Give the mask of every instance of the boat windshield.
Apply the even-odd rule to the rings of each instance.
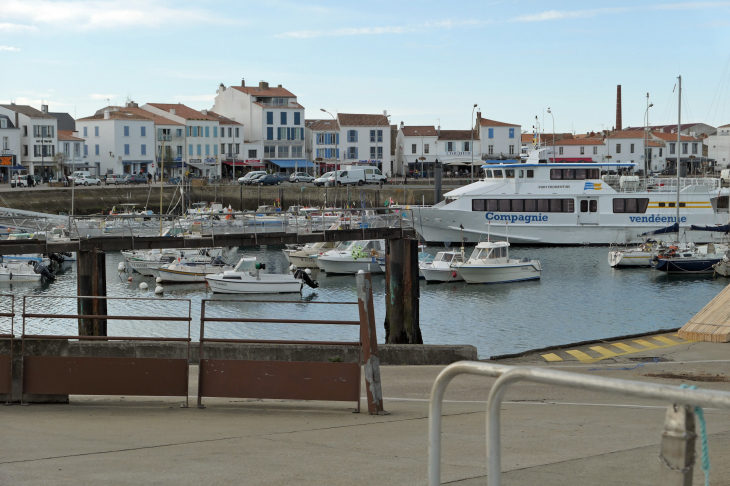
[[[451,262],[455,254],[451,253],[440,253],[435,257],[434,262],[437,262],[442,261],[447,263]]]
[[[256,257],[242,257],[238,264],[235,266],[234,271],[239,272],[245,271],[250,269],[254,266],[256,261]]]
[[[425,252],[419,252],[418,255],[418,261],[421,262],[429,262],[434,261],[434,257],[430,254]]]

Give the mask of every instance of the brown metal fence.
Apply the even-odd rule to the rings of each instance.
[[[8,348],[9,353],[0,355],[0,394],[7,394],[8,398],[6,404],[10,405],[12,393],[12,373],[13,351],[14,327],[14,319],[15,313],[14,309],[15,299],[15,295],[0,294],[0,298],[10,298],[10,312],[4,312],[0,313],[0,318],[6,319],[9,318],[10,320],[9,332],[0,334],[0,340],[5,340],[9,341]]]
[[[21,392],[21,404],[25,394],[99,395],[158,396],[185,396],[185,408],[188,404],[188,392],[190,344],[191,299],[163,299],[169,301],[188,302],[187,317],[175,316],[93,315],[80,314],[38,313],[26,312],[28,299],[70,299],[125,300],[141,302],[161,299],[70,296],[23,296]],[[26,340],[85,340],[118,341],[187,342],[187,358],[150,358],[82,356],[50,356],[26,354]],[[187,337],[150,337],[59,335],[26,334],[26,324],[29,319],[88,319],[187,322]]]

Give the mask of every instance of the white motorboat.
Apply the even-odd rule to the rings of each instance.
[[[337,274],[355,274],[361,270],[374,274],[383,273],[379,260],[383,260],[385,249],[385,240],[358,240],[360,241],[346,242],[346,246],[342,244],[337,248],[326,252],[320,255],[316,259],[316,263],[318,267],[328,273]]]
[[[461,252],[449,251],[443,251],[436,254],[432,261],[428,262],[419,262],[419,272],[424,277],[427,282],[447,282],[464,281],[463,277],[459,274],[458,269],[460,265],[464,262],[463,256]]]
[[[477,244],[470,258],[458,267],[458,274],[468,283],[504,283],[538,279],[541,277],[541,265],[539,261],[524,258],[520,260],[514,259],[509,259],[509,242],[481,242]]]
[[[38,262],[45,266],[50,266],[50,261],[49,257],[39,253],[30,253],[28,254],[23,254],[3,255],[2,257],[4,262],[8,263],[17,262],[31,262],[29,263]],[[8,241],[35,239],[36,235],[33,233],[10,233],[7,238]]]
[[[42,274],[36,272],[34,264],[30,262],[13,262],[0,264],[0,282],[39,282],[42,278]]]
[[[718,274],[726,277],[730,277],[730,258],[726,254],[721,261],[716,263],[712,265],[714,272]]]
[[[205,282],[206,276],[224,273],[222,272],[233,270],[233,266],[227,265],[221,258],[216,258],[204,263],[182,260],[165,265],[158,268],[159,276],[162,282],[185,283]]]
[[[321,254],[335,248],[336,244],[333,242],[315,242],[317,243],[308,244],[297,249],[292,248],[283,250],[283,251],[288,262],[300,268],[318,268],[316,261],[317,257]]]
[[[243,257],[232,271],[206,276],[206,281],[214,293],[239,294],[297,293],[301,292],[304,282],[308,280],[308,285],[316,288],[317,284],[311,281],[304,271],[298,271],[294,274],[265,274],[260,272],[265,269],[265,264],[256,262],[255,257]]]
[[[222,258],[227,259],[238,247],[233,247],[219,248],[181,249],[165,249],[121,251],[127,263],[128,267],[141,274],[147,276],[159,277],[157,270],[161,267],[177,261],[184,260],[189,263],[199,263],[204,264],[210,262],[212,258]]]

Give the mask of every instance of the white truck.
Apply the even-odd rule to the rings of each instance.
[[[347,185],[349,184],[362,186],[364,184],[375,184],[386,183],[387,179],[377,167],[347,167],[343,170],[337,171],[337,177],[333,174],[330,176],[329,181],[330,185]]]

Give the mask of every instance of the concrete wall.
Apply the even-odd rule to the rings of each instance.
[[[230,186],[193,186],[192,191],[192,201],[221,202],[226,208],[229,204],[234,210],[254,210],[260,205],[267,204],[272,205],[279,197],[279,189],[283,190],[283,204],[284,209],[297,204],[320,207],[325,205],[325,196],[328,207],[341,206],[348,201],[348,192],[346,188],[326,188],[290,186],[276,187],[251,187],[234,185]],[[121,203],[137,203],[136,209],[147,208],[157,212],[159,204],[159,185],[155,185],[151,188],[147,185],[140,186],[103,186],[98,189],[77,188],[75,192],[75,213],[81,215],[92,215],[110,211],[114,205],[119,209]],[[11,208],[57,214],[61,212],[70,212],[71,202],[71,188],[55,188],[50,190],[36,191],[26,191],[22,190],[3,192],[3,197]],[[433,204],[433,188],[410,189],[385,185],[382,190],[373,187],[363,188],[351,188],[349,192],[349,202],[359,205],[361,198],[369,208],[375,205],[382,206],[383,202],[392,197],[393,201],[400,204],[421,204],[425,197],[425,204]],[[163,197],[165,212],[169,206],[174,193],[176,201],[181,194],[172,186],[166,185],[163,191]]]

